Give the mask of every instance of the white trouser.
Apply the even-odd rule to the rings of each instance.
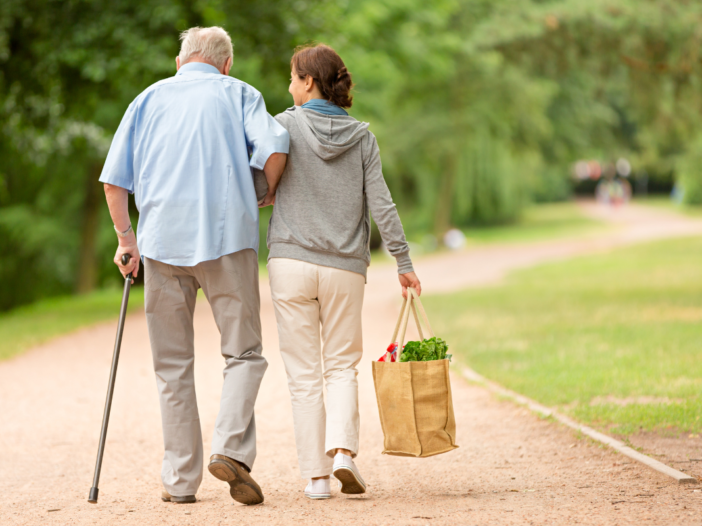
[[[357,366],[362,356],[362,324],[361,317],[365,280],[361,274],[291,259],[273,258],[268,264],[271,289],[277,320],[281,354],[286,368],[292,404],[298,459],[302,477],[307,478],[326,476],[332,474],[333,456],[335,448],[349,449],[355,457],[359,446],[359,428]],[[326,382],[327,403],[325,407],[323,388]]]

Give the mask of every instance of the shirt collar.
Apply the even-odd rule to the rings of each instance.
[[[302,107],[308,109],[327,115],[341,115],[348,116],[348,113],[344,109],[329,101],[322,99],[311,99],[311,100],[303,104]]]
[[[181,75],[179,74],[198,72],[203,73],[218,74],[222,74],[217,68],[212,65],[206,63],[198,62],[190,62],[192,63],[187,63],[181,66],[176,75]]]

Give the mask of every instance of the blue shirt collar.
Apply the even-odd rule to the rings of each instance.
[[[190,62],[192,63],[187,63],[181,66],[181,68],[177,71],[177,75],[186,73],[197,72],[215,74],[222,74],[217,68],[212,65],[206,63],[198,62]]]

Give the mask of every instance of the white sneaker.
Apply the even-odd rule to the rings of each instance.
[[[334,457],[333,470],[333,475],[341,484],[341,493],[348,494],[361,494],[366,492],[366,485],[353,461],[351,457],[338,452]]]
[[[321,499],[327,499],[331,497],[331,489],[330,478],[325,479],[311,479],[305,489],[304,494],[307,498],[316,500]]]

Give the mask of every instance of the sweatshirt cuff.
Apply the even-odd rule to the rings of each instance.
[[[405,274],[410,272],[414,272],[412,262],[408,251],[395,256],[398,267],[398,274]]]

